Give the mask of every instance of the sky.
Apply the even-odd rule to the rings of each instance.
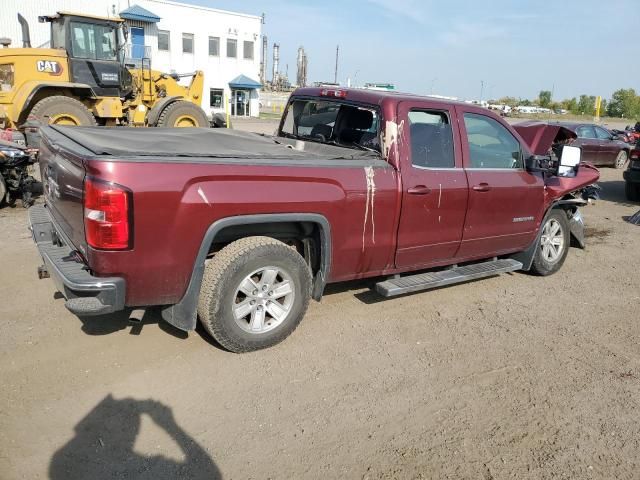
[[[333,0],[311,1],[281,0],[180,0],[189,3],[265,16],[264,34],[269,38],[269,78],[273,42],[280,43],[282,72],[288,66],[289,79],[295,83],[297,48],[303,45],[308,56],[308,81],[333,81],[336,45],[341,46],[337,80],[345,85],[348,78],[358,86],[368,82],[386,82],[395,84],[398,90],[421,94],[436,94],[471,99],[504,97],[535,98],[540,90],[552,90],[554,101],[585,94],[610,98],[612,92],[620,88],[634,88],[640,92],[640,66],[636,53],[640,8],[637,0],[426,0]]]

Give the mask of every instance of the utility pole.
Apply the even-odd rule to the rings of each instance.
[[[481,80],[480,98],[480,102],[482,102],[483,98],[484,82],[485,81]]]
[[[336,83],[337,85],[338,69],[339,51],[339,45],[337,45],[336,50],[335,73],[334,71],[334,83]]]

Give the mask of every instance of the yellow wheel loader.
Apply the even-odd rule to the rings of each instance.
[[[91,16],[77,13],[60,12],[55,15],[38,17],[40,21],[50,23],[51,31],[50,48],[31,48],[28,24],[22,15],[17,16],[22,28],[23,48],[10,48],[8,39],[0,39],[4,48],[0,48],[0,128],[23,131],[28,121],[66,125],[77,125],[191,127],[209,127],[208,117],[200,106],[204,79],[201,70],[185,75],[168,74],[152,70],[148,58],[139,59],[129,65],[125,54],[128,28],[122,19]],[[180,77],[192,76],[190,86],[179,85]]]

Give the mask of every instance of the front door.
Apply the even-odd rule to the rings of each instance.
[[[503,123],[492,117],[464,107],[456,107],[463,120],[461,127],[466,132],[461,135],[463,146],[465,168],[469,185],[469,202],[462,241],[458,257],[463,258],[482,258],[512,252],[528,246],[533,240],[537,232],[537,223],[542,217],[544,201],[544,183],[541,177],[528,172],[524,168],[523,149],[519,141]]]
[[[131,27],[130,31],[132,48],[131,54],[131,58],[136,59],[140,59],[144,57],[144,52],[145,40],[144,29],[140,27]]]
[[[398,267],[425,266],[446,262],[455,256],[460,244],[467,205],[468,187],[462,164],[461,147],[458,128],[451,122],[453,112],[439,104],[426,101],[413,101],[400,103],[398,114],[401,124],[405,125],[400,151],[402,175],[402,207],[398,233],[396,263]]]
[[[72,20],[70,24],[68,46],[70,70],[70,76],[73,82],[89,85],[98,96],[120,96],[121,74],[121,66],[117,56],[116,28],[109,24],[97,24],[81,21]]]
[[[617,141],[614,140],[610,132],[599,126],[593,126],[598,140],[598,153],[596,159],[597,164],[604,165],[611,165],[615,164],[616,159],[621,149]]]
[[[594,127],[591,125],[583,125],[576,128],[576,133],[578,137],[575,141],[573,145],[580,147],[582,151],[581,160],[596,165],[598,161],[599,146],[601,142],[597,138]]]

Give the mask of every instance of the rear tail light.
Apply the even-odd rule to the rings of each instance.
[[[630,158],[634,160],[636,160],[640,158],[640,151],[638,150],[632,150],[630,154]]]
[[[131,201],[131,192],[123,187],[115,184],[102,182],[86,178],[84,184],[84,220],[86,241],[92,248],[107,250],[119,250],[131,248],[131,227],[130,223]]]
[[[347,94],[347,91],[343,90],[323,89],[320,93],[321,96],[339,98],[346,98]]]

